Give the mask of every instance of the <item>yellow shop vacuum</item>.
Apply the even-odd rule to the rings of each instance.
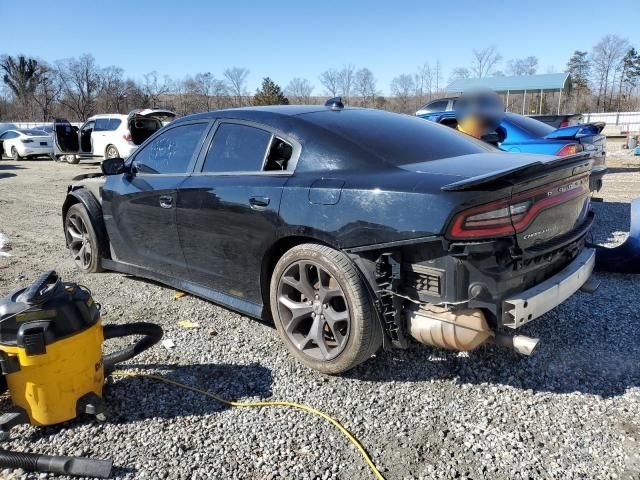
[[[105,406],[102,396],[105,374],[117,363],[129,359],[158,342],[162,336],[162,329],[157,325],[149,323],[134,323],[119,325],[102,325],[99,306],[87,288],[72,282],[63,282],[54,271],[44,272],[29,288],[15,291],[0,301],[0,384],[0,392],[7,389],[10,395],[12,406],[0,415],[0,440],[7,437],[9,429],[21,422],[39,426],[53,425],[73,419],[82,414],[96,415],[100,421],[104,419]],[[132,335],[143,337],[123,350],[103,356],[103,341],[107,339]],[[0,468],[4,454],[3,450],[0,454]],[[68,471],[58,473],[75,474]]]

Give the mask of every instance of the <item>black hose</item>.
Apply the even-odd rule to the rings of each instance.
[[[5,450],[0,450],[0,469],[8,468],[13,469],[22,469],[26,471],[37,472],[55,473],[59,474],[86,477],[108,478],[111,476],[112,464],[112,460],[102,460],[87,458],[58,456],[54,456],[32,453],[16,452]]]
[[[163,335],[163,331],[160,326],[152,323],[142,322],[117,325],[112,324],[103,326],[103,332],[105,340],[120,337],[141,335],[145,336],[134,344],[129,346],[122,350],[108,354],[103,357],[104,367],[107,370],[111,370],[116,364],[130,359],[154,345],[160,341]]]

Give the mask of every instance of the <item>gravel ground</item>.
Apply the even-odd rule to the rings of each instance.
[[[96,165],[68,165],[44,161],[4,162],[0,162],[0,230],[10,237],[13,256],[1,259],[0,295],[31,282],[42,270],[55,269],[65,278],[87,285],[104,308],[104,322],[123,322],[148,319],[160,323],[177,348],[155,347],[134,360],[127,368],[157,373],[240,400],[283,399],[305,403],[334,415],[359,437],[388,479],[429,478],[519,479],[538,478],[640,478],[640,316],[636,306],[638,279],[623,275],[596,275],[603,283],[595,295],[578,293],[561,306],[523,329],[523,333],[542,338],[538,352],[529,359],[489,345],[469,354],[450,353],[415,344],[405,351],[384,352],[342,377],[327,377],[302,367],[289,356],[272,327],[191,296],[175,300],[173,290],[139,279],[115,273],[84,275],[77,273],[64,247],[60,207],[72,176],[94,170]],[[114,458],[118,478],[347,479],[373,478],[357,453],[333,427],[307,413],[279,408],[255,409],[227,408],[206,397],[142,378],[122,378],[108,384],[104,391],[112,412],[109,422],[100,425],[87,418],[48,428],[19,427],[14,430],[8,448],[63,454]],[[628,229],[629,201],[640,194],[640,160],[618,156],[601,194],[605,202],[593,205],[599,216],[593,239],[610,245],[621,241]],[[177,324],[181,319],[198,323],[201,328],[185,329]],[[21,478],[20,473],[4,471],[0,477]]]

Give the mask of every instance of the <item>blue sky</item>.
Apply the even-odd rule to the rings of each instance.
[[[524,2],[451,0],[443,1],[303,1],[169,1],[161,0],[81,2],[0,0],[0,21],[3,27],[0,37],[0,53],[22,53],[51,61],[90,52],[101,66],[116,65],[124,68],[128,76],[138,79],[151,70],[177,78],[208,70],[220,78],[225,67],[240,66],[250,68],[249,89],[253,92],[263,76],[270,76],[284,87],[291,78],[297,76],[308,78],[316,87],[314,94],[323,91],[317,79],[323,70],[349,63],[370,68],[377,78],[379,89],[387,94],[391,79],[400,73],[412,73],[420,63],[441,61],[447,82],[451,68],[470,65],[472,49],[495,44],[505,60],[533,55],[540,59],[539,74],[552,69],[561,72],[574,49],[588,50],[605,34],[616,33],[640,48],[640,0],[535,1],[525,7]]]

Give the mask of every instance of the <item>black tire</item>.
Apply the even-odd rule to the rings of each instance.
[[[110,158],[119,158],[120,156],[118,149],[113,145],[112,146],[111,144],[106,147],[105,152],[104,159]]]
[[[66,242],[75,264],[82,272],[89,273],[95,273],[103,271],[101,264],[102,254],[101,254],[99,241],[87,212],[83,205],[78,203],[71,206],[67,212],[64,223],[64,229]]]
[[[11,154],[12,158],[14,161],[18,161],[22,160],[23,157],[20,156],[16,148],[12,146],[11,150]]]
[[[337,374],[347,371],[370,358],[381,346],[383,333],[379,323],[373,315],[371,300],[354,264],[344,253],[323,245],[308,243],[296,246],[287,251],[276,264],[270,282],[270,301],[272,313],[277,330],[290,352],[305,365],[322,373]],[[337,324],[334,318],[330,327],[324,315],[329,318],[335,315],[347,316],[347,320],[343,320],[342,330],[335,337],[333,333]],[[314,289],[315,293],[307,288],[292,287],[291,280],[295,280],[295,271],[300,278],[305,269],[306,286]],[[307,305],[309,318],[296,306],[296,313],[282,301],[293,302],[297,305]],[[324,351],[312,337],[311,330],[321,334]],[[303,293],[295,300],[291,300],[290,291],[295,295],[305,290],[315,297],[312,301]],[[335,305],[327,304],[336,300],[345,305],[336,314]],[[334,294],[320,299],[317,292],[330,292]],[[306,346],[301,347],[293,342],[301,337]],[[304,333],[305,325],[309,325],[308,334]],[[321,277],[327,280],[315,280]],[[326,304],[324,298],[330,298]],[[302,284],[299,277],[297,284]],[[322,286],[323,282],[327,283],[326,287]],[[336,289],[341,294],[335,294]]]
[[[72,164],[78,164],[80,161],[80,157],[77,155],[66,155],[65,158],[67,163]]]

